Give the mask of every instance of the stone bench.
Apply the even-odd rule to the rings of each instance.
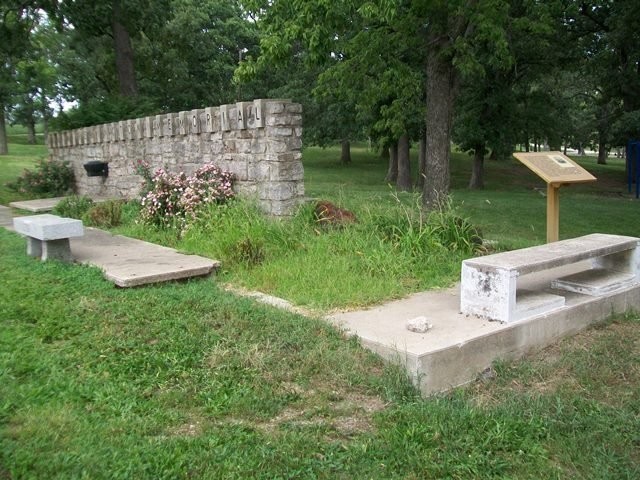
[[[462,265],[461,282],[461,312],[503,322],[512,322],[552,311],[565,305],[565,297],[551,292],[518,290],[518,278],[530,274],[590,260],[591,268],[573,275],[552,279],[549,288],[594,296],[606,295],[640,283],[640,238],[603,234],[592,234],[586,236],[551,243],[543,245],[465,260]]]
[[[27,237],[27,254],[36,257],[40,257],[43,261],[51,259],[55,259],[67,262],[72,261],[69,238],[82,236],[84,233],[82,221],[49,214],[13,218],[13,224],[15,231]]]

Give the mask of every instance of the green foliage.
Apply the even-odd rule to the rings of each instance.
[[[82,218],[87,225],[103,228],[111,228],[116,227],[121,224],[123,212],[123,206],[124,202],[119,200],[111,200],[99,203],[91,207]]]
[[[93,98],[81,103],[81,104],[63,112],[56,116],[51,122],[52,128],[58,130],[72,129],[118,121],[126,119],[142,117],[158,113],[159,109],[152,100],[146,97],[139,97],[133,98],[114,95],[113,96]]]
[[[423,258],[439,250],[443,252],[461,252],[467,255],[477,252],[482,245],[482,240],[479,230],[470,223],[468,219],[462,218],[453,206],[451,198],[441,203],[438,209],[429,212],[425,212],[419,208],[420,196],[415,196],[413,206],[408,206],[402,203],[399,198],[395,196],[402,214],[398,216],[377,216],[374,220],[374,225],[381,235],[381,239],[388,241],[397,249],[404,251],[417,258]]]
[[[447,285],[458,267],[457,261],[469,252],[464,235],[445,244],[436,224],[428,224],[424,216],[422,221],[402,205],[383,211],[366,207],[356,213],[357,223],[347,224],[339,229],[323,229],[318,226],[313,213],[314,204],[304,205],[291,220],[283,221],[271,221],[253,203],[237,199],[221,206],[213,206],[199,213],[196,221],[186,232],[177,245],[183,250],[200,253],[221,260],[224,269],[223,273],[230,281],[271,293],[314,308],[328,308],[349,305],[362,305],[381,294],[387,298],[399,295],[409,285]],[[365,278],[368,289],[360,288]]]
[[[264,246],[262,242],[255,241],[250,238],[245,238],[232,246],[230,253],[230,258],[237,263],[243,263],[250,267],[260,264],[264,259]]]
[[[86,196],[73,195],[67,197],[62,200],[54,207],[53,212],[55,214],[64,217],[78,219],[82,219],[85,214],[95,205],[92,199]]]
[[[75,184],[75,179],[74,174],[69,162],[59,161],[48,159],[41,159],[35,165],[35,169],[31,170],[25,170],[22,175],[15,180],[6,184],[9,188],[17,192],[31,196],[45,196],[52,197],[64,195],[72,192]]]

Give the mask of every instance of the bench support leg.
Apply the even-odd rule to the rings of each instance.
[[[461,278],[461,313],[470,314],[493,320],[508,322],[516,320],[515,316],[516,308],[516,273],[500,269],[488,271],[471,267],[463,262]]]
[[[27,255],[34,257],[42,257],[42,241],[38,239],[31,237],[27,237]]]
[[[70,242],[68,238],[65,239],[42,241],[42,255],[41,257],[42,261],[53,259],[65,262],[71,262],[72,260],[70,246]]]

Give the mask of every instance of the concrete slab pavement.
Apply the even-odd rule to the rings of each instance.
[[[39,199],[10,202],[10,207],[35,213],[40,213],[51,212],[58,203],[67,197],[53,197],[55,198]],[[94,203],[100,203],[109,200],[108,198],[97,197],[92,199]]]
[[[93,228],[85,228],[85,236],[71,239],[71,252],[75,261],[96,266],[102,269],[106,278],[121,287],[132,287],[152,283],[181,279],[209,274],[219,267],[220,262],[195,255],[182,254],[173,249],[118,235],[113,235],[107,232]]]
[[[48,212],[52,211],[55,206],[62,200],[67,197],[56,197],[52,198],[44,199],[29,200],[10,202],[10,207],[35,213],[41,213]]]
[[[640,308],[640,284],[623,288],[610,295],[597,297],[550,289],[553,279],[589,269],[590,263],[581,263],[531,275],[522,282],[524,289],[560,295],[566,299],[563,307],[510,324],[490,321],[471,315],[460,314],[460,285],[448,289],[423,292],[363,311],[343,312],[330,315],[328,321],[360,339],[362,345],[389,360],[403,365],[414,382],[425,396],[438,393],[472,381],[496,360],[518,358],[527,353],[546,347],[561,338],[575,333],[593,324],[604,321],[612,314]],[[426,333],[415,333],[406,328],[407,321],[418,316],[425,316],[432,326]]]

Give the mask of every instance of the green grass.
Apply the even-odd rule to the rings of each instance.
[[[634,479],[640,475],[640,316],[630,315],[579,335],[526,360],[495,365],[496,379],[477,382],[450,394],[420,400],[404,376],[322,322],[259,305],[220,290],[212,278],[131,289],[115,289],[96,268],[52,262],[42,263],[24,255],[24,240],[11,232],[0,232],[0,478],[93,479],[178,479],[182,478],[269,479],[569,478]]]
[[[0,229],[0,478],[128,479],[199,478],[260,479],[579,478],[639,479],[640,475],[640,315],[630,314],[578,335],[523,361],[496,364],[494,379],[481,380],[452,393],[422,400],[399,369],[385,364],[322,322],[266,307],[222,291],[216,278],[117,290],[95,268],[54,262],[40,263],[24,254],[24,239]],[[269,222],[245,202],[209,212],[184,236],[135,224],[137,209],[131,204],[124,206],[125,232],[194,252],[226,257],[222,279],[237,285],[260,289],[321,309],[370,303],[456,280],[463,252],[451,253],[421,242],[414,218],[408,223],[403,216],[417,210],[415,194],[395,195],[383,182],[386,165],[363,149],[355,149],[353,165],[339,167],[337,149],[308,149],[304,155],[307,194],[351,208],[361,221],[352,227],[326,231],[311,222],[309,207],[289,222]],[[485,237],[505,248],[541,243],[545,237],[543,184],[516,162],[488,163],[486,191],[466,191],[469,157],[456,153],[452,163],[453,198],[458,210],[482,227]],[[600,180],[597,184],[562,188],[562,237],[598,231],[639,235],[638,203],[627,196],[620,162],[598,167],[591,159],[580,159]],[[12,180],[44,150],[12,144],[13,168],[0,157],[2,179]],[[0,188],[3,204],[16,195]],[[402,227],[401,237],[379,235]]]
[[[7,131],[8,143],[16,145],[27,145],[28,141],[27,128],[23,126],[19,125],[7,126]],[[44,146],[43,124],[36,124],[36,141],[37,145]]]
[[[338,148],[309,148],[304,151],[305,185],[307,196],[331,201],[354,212],[359,220],[357,224],[336,230],[321,229],[313,223],[310,207],[303,209],[292,221],[274,222],[267,220],[245,203],[201,215],[200,223],[183,236],[172,230],[155,230],[136,224],[136,208],[130,205],[118,232],[223,261],[220,281],[286,298],[296,304],[320,311],[367,306],[422,290],[449,286],[459,279],[460,261],[472,253],[467,250],[451,251],[449,243],[443,248],[424,248],[425,241],[416,238],[424,232],[410,228],[418,224],[419,200],[417,193],[398,193],[384,182],[387,163],[361,145],[353,148],[353,162],[346,166],[340,164]],[[546,237],[546,203],[544,183],[516,160],[486,162],[486,189],[481,191],[466,190],[472,159],[462,152],[451,156],[453,210],[480,228],[485,239],[498,249],[511,249],[543,243]],[[596,183],[563,187],[560,192],[561,213],[560,234],[562,239],[597,232],[604,232],[640,236],[640,224],[637,219],[640,203],[627,194],[623,160],[611,158],[608,165],[597,165],[594,157],[576,159],[599,178]],[[44,155],[44,147],[11,146],[15,156],[0,159],[7,167],[0,171],[2,179],[12,179],[31,163],[34,155]],[[0,202],[6,203],[17,195],[2,188],[0,180]],[[388,231],[399,228],[404,232],[402,238],[388,239]],[[412,225],[405,222],[408,213],[412,216]],[[413,158],[413,172],[415,177],[417,160]]]

